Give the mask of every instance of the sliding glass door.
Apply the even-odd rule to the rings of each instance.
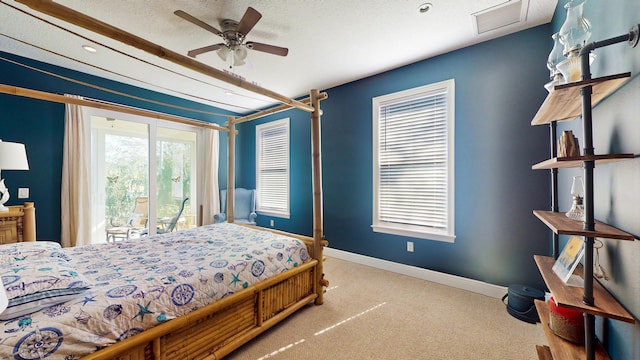
[[[198,165],[197,156],[199,128],[97,109],[86,109],[91,121],[91,137],[92,159],[91,163],[92,205],[92,243],[123,240],[130,238],[196,226],[196,211],[198,184],[197,179]]]
[[[196,203],[195,199],[197,178],[196,173],[197,166],[196,159],[196,149],[197,137],[195,132],[168,128],[158,127],[156,141],[156,174],[157,193],[156,202],[158,225],[159,231],[167,231],[184,228],[195,227],[196,223],[195,212],[191,205]]]
[[[149,128],[148,124],[126,121],[111,117],[91,116],[91,140],[92,152],[91,156],[92,204],[92,243],[103,242],[110,236],[115,240],[129,237],[134,235],[134,229],[125,229],[125,227],[135,227],[137,236],[148,231],[149,210],[148,205],[149,183]],[[138,205],[137,199],[147,198],[147,202],[142,202]]]

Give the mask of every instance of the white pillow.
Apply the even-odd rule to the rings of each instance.
[[[14,250],[12,251],[21,250],[26,250],[39,248],[43,249],[54,250],[58,250],[62,248],[58,242],[50,241],[32,241],[30,242],[19,242],[4,244],[0,244],[0,253],[7,251]]]
[[[8,304],[8,300],[1,277],[0,278],[0,313],[1,313],[7,308]]]
[[[52,241],[37,241],[33,242],[22,242],[6,244],[0,244],[0,257],[1,263],[14,260],[23,260],[27,258],[48,258],[53,257],[64,258],[65,260],[69,260],[68,255],[65,254],[60,244]]]
[[[58,258],[43,257],[45,258],[27,258],[0,265],[0,278],[3,284],[3,290],[8,300],[8,306],[0,315],[0,320],[7,320],[34,312],[69,300],[89,289],[91,285],[74,267],[71,262]],[[15,268],[21,270],[16,272]]]

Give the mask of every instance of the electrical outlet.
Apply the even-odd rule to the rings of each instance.
[[[414,252],[414,243],[410,241],[408,241],[407,244],[407,251],[410,252]]]
[[[29,198],[29,188],[18,188],[18,198],[21,199]]]
[[[274,227],[274,221],[272,218],[270,221],[270,226],[273,227]]]

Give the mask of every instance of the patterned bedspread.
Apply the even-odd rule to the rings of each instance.
[[[104,244],[62,249],[62,256],[57,255],[55,260],[67,262],[77,273],[67,270],[62,276],[84,276],[87,288],[63,303],[47,307],[36,312],[0,322],[0,359],[74,359],[201,307],[307,261],[309,257],[305,244],[299,240],[235,225],[223,223],[111,244]],[[17,280],[24,269],[18,260],[13,265],[0,268],[5,288],[11,290],[19,282],[24,288],[26,279]],[[47,271],[51,268],[39,265],[37,271]]]

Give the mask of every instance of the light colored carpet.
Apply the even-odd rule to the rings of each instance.
[[[518,320],[508,314],[503,303],[498,299],[366,266],[329,257],[325,263],[325,273],[330,285],[321,306],[309,305],[225,358],[234,360],[263,359],[436,359],[537,359],[535,345],[546,343],[541,327]]]

